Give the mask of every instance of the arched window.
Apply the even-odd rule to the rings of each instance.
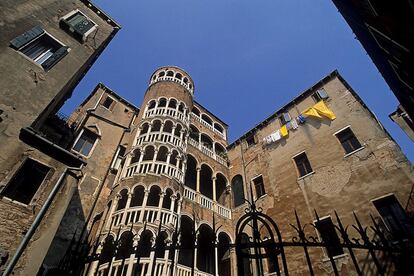
[[[234,207],[237,207],[243,204],[245,196],[244,195],[244,190],[243,179],[241,175],[236,175],[232,180],[232,189],[233,193]]]
[[[144,197],[144,192],[145,190],[143,186],[136,186],[133,191],[133,194],[130,205],[131,207],[138,206],[142,206]]]
[[[155,108],[156,104],[156,101],[155,100],[151,100],[148,104],[148,110]]]
[[[141,135],[142,135],[146,134],[149,130],[149,125],[148,123],[144,123],[141,128],[140,136]]]
[[[211,168],[205,164],[203,164],[202,166],[201,164],[200,181],[200,190],[201,194],[211,199],[213,199],[213,193],[212,180],[213,172]]]
[[[201,135],[201,142],[204,147],[206,147],[211,150],[213,149],[213,142],[211,138],[207,135],[203,133]]]
[[[226,201],[226,191],[227,181],[223,174],[219,173],[218,173],[216,177],[216,200],[221,204],[225,206],[227,206]]]
[[[190,130],[189,134],[190,138],[191,138],[197,142],[199,141],[199,137],[200,133],[198,129],[193,125],[190,125]]]
[[[218,123],[214,123],[214,129],[218,131],[223,134],[224,132],[224,131],[223,127],[219,124]]]
[[[101,253],[99,257],[99,263],[102,264],[109,262],[114,256],[116,248],[114,238],[112,235],[109,235],[105,240]]]
[[[123,189],[120,193],[120,197],[118,201],[117,209],[115,210],[120,210],[125,208],[127,202],[128,196],[128,191],[125,189]]]
[[[210,125],[212,126],[213,124],[213,122],[211,118],[205,114],[203,114],[202,113],[201,118]]]
[[[163,71],[159,73],[159,77],[161,77],[165,76],[165,71],[164,73]]]
[[[180,137],[180,131],[182,130],[182,126],[179,124],[178,123],[175,129],[174,135],[178,137]]]
[[[166,241],[168,237],[167,233],[164,231],[163,231],[157,235],[155,242],[156,249],[155,250],[155,257],[158,258],[163,258],[165,253],[166,247]]]
[[[122,234],[119,240],[118,249],[116,255],[116,259],[124,259],[129,258],[129,257],[133,252],[133,238],[134,236],[132,232],[128,231],[123,233]]]
[[[187,216],[183,215],[181,217],[181,232],[180,239],[181,249],[179,250],[179,254],[178,263],[183,265],[189,267],[191,266],[194,247],[195,242],[195,238],[193,234],[193,220]]]
[[[183,81],[186,85],[188,83],[188,79],[185,77],[184,77]]]
[[[156,160],[158,161],[165,162],[167,161],[168,150],[167,147],[163,146],[162,145],[159,149]]]
[[[129,163],[133,164],[139,162],[141,154],[141,151],[138,149],[136,149],[133,153],[133,155],[131,159],[131,162]]]
[[[163,128],[163,132],[168,133],[172,133],[173,123],[172,121],[168,120],[167,121],[166,120]]]
[[[214,271],[214,267],[215,263],[214,258],[214,235],[212,230],[207,224],[202,224],[199,228],[199,232],[197,242],[197,267],[202,271],[212,274]]]
[[[174,76],[174,72],[172,71],[168,71],[167,74],[167,76],[169,76],[173,77]]]
[[[193,113],[199,117],[200,117],[200,112],[198,108],[194,107],[193,106],[192,113]]]
[[[185,105],[183,104],[185,103],[180,102],[178,109],[180,112],[184,112]]]
[[[216,154],[222,157],[222,158],[226,158],[227,155],[226,152],[225,148],[220,144],[219,143],[215,143],[215,150]]]
[[[179,193],[178,193],[175,200],[174,211],[175,212],[179,211],[178,210],[178,205],[179,207],[181,197]]]
[[[186,170],[185,177],[184,185],[194,190],[196,190],[197,172],[196,167],[197,169],[197,163],[196,159],[192,156],[191,155],[187,155],[187,166]]]
[[[229,236],[225,233],[221,232],[218,236],[218,275],[231,275],[231,268],[230,249],[230,240]]]
[[[165,98],[160,98],[159,100],[158,107],[166,107],[167,103],[167,99]]]
[[[182,79],[182,75],[180,73],[176,73],[175,77],[180,80]]]
[[[154,147],[155,146],[147,146],[145,149],[145,153],[143,159],[143,161],[146,161],[153,160],[155,152]]]
[[[157,132],[161,130],[161,122],[160,120],[157,120],[153,121],[151,129],[151,132]]]
[[[177,105],[177,101],[174,99],[170,99],[168,106],[169,107],[175,109]]]
[[[175,166],[177,165],[177,161],[178,153],[176,150],[173,150],[171,155],[170,158],[170,164]]]
[[[140,236],[140,241],[139,239],[137,254],[141,257],[149,257],[151,252],[152,243],[151,241],[153,237],[152,231],[146,230],[142,232]]]
[[[173,193],[174,192],[170,189],[167,189],[163,199],[163,203],[162,208],[168,209],[168,211],[171,207],[171,197]]]
[[[147,206],[155,206],[155,207],[159,205],[160,195],[161,190],[160,187],[156,186],[152,186],[149,193],[147,201]]]

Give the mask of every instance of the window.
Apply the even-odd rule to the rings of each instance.
[[[243,204],[244,202],[244,192],[243,179],[241,175],[236,175],[232,180],[232,189],[233,193],[234,207],[237,207]]]
[[[97,138],[97,134],[85,129],[73,147],[73,151],[74,150],[81,154],[85,156],[89,155],[94,145]]]
[[[253,182],[255,187],[256,197],[259,198],[265,194],[265,190],[264,186],[263,177],[261,176],[259,176],[255,178],[254,177]]]
[[[318,90],[312,95],[312,99],[313,98],[315,102],[319,102],[320,101],[328,98],[329,97],[326,91],[323,88]]]
[[[81,42],[85,41],[87,37],[91,32],[95,30],[97,25],[85,15],[78,10],[74,10],[61,19],[60,24],[61,28],[68,32],[72,33],[75,38]]]
[[[246,138],[246,142],[248,146],[252,146],[256,144],[255,138],[253,133],[252,135],[251,135]]]
[[[51,36],[44,31],[41,27],[36,26],[32,29],[17,37],[10,42],[11,46],[25,55],[36,63],[42,66],[46,71],[50,69],[65,56],[68,52],[68,47],[63,45],[56,40]]]
[[[360,143],[355,136],[351,129],[349,127],[337,133],[336,134],[337,137],[345,151],[346,154],[352,153],[354,151],[361,148],[362,147]]]
[[[382,218],[384,222],[391,232],[396,236],[403,238],[409,236],[414,237],[414,226],[406,214],[404,210],[398,201],[395,195],[391,195],[372,201],[375,207]]]
[[[114,109],[113,108],[113,105],[114,101],[111,97],[107,96],[104,100],[102,104],[104,107],[110,110]]]
[[[291,121],[291,117],[289,113],[282,113],[282,116],[281,114],[280,119],[281,125],[284,125],[290,121]]]
[[[25,204],[29,204],[38,189],[48,173],[50,168],[34,160],[30,159],[26,159],[23,164],[18,171],[12,178],[8,184],[2,192],[2,196]]]
[[[313,172],[312,168],[308,159],[306,153],[302,152],[304,153],[302,153],[298,155],[293,158],[297,167],[299,173],[299,177],[301,177]]]
[[[117,170],[121,168],[123,166],[125,153],[126,151],[126,147],[120,145],[118,148],[117,153],[116,151],[116,156],[111,167],[113,169]]]
[[[315,221],[315,225],[322,239],[322,240],[327,246],[328,255],[331,256],[336,256],[344,254],[344,252],[341,246],[341,243],[336,231],[333,223],[331,217],[327,217],[321,219],[317,221]]]

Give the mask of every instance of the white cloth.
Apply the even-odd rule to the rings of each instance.
[[[296,120],[297,119],[293,119],[291,122],[290,120],[292,129],[297,129],[298,128],[298,124]]]
[[[278,129],[277,131],[273,133],[270,135],[272,142],[275,142],[281,139],[280,131]]]

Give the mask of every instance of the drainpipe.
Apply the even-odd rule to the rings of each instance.
[[[36,217],[32,224],[20,243],[17,249],[2,275],[3,276],[9,276],[12,272],[19,259],[23,253],[28,244],[30,240],[33,236],[37,228],[40,224],[42,220],[52,203],[55,197],[61,188],[63,184],[63,180],[68,171],[71,170],[82,171],[83,164],[79,167],[67,167],[64,171],[59,178],[39,212]]]

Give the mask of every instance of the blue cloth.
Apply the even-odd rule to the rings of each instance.
[[[297,118],[298,123],[300,124],[304,124],[306,121],[306,119],[301,113]]]

